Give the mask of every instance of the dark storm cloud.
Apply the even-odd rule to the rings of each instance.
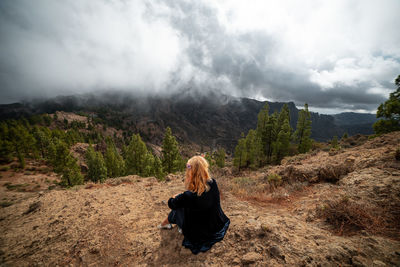
[[[180,31],[188,41],[188,57],[191,64],[203,72],[207,73],[206,77],[221,76],[227,77],[226,89],[231,90],[237,90],[236,94],[251,97],[258,94],[268,99],[282,101],[292,100],[299,104],[306,102],[315,107],[357,110],[374,110],[378,104],[385,100],[384,89],[393,88],[393,84],[384,79],[395,77],[395,68],[400,65],[398,60],[388,57],[389,73],[380,77],[370,77],[372,80],[358,81],[350,85],[340,81],[337,77],[332,77],[332,85],[325,89],[323,84],[310,80],[310,69],[293,59],[292,65],[285,65],[279,64],[279,57],[290,59],[290,55],[283,54],[280,48],[283,42],[279,36],[272,34],[268,34],[259,30],[252,30],[242,33],[230,33],[219,23],[216,11],[207,5],[197,2],[192,4],[185,1],[172,1],[169,6],[174,12],[168,14],[173,26]],[[331,73],[335,75],[336,62],[322,59],[318,63],[317,69],[318,73]],[[371,68],[366,70],[363,66],[349,66],[348,72],[359,71],[367,75]],[[380,92],[369,93],[367,89],[379,86]],[[376,59],[381,60],[380,55]],[[294,47],[293,53],[297,52]]]
[[[26,97],[44,96],[101,90],[121,90],[139,93],[169,93],[188,88],[206,93],[217,90],[226,94],[278,101],[293,101],[300,106],[306,102],[313,108],[344,110],[374,110],[387,96],[393,88],[393,79],[398,75],[400,51],[397,45],[400,41],[400,36],[395,26],[396,8],[400,6],[399,1],[384,1],[378,4],[372,1],[336,1],[332,3],[313,1],[300,4],[284,1],[278,5],[273,1],[255,1],[250,5],[245,1],[115,1],[38,1],[1,1],[0,6],[0,73],[1,99],[3,103]]]

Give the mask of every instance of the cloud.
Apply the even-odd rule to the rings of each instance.
[[[250,97],[275,101],[293,101],[300,106],[306,101],[314,109],[373,111],[394,89],[393,81],[400,69],[400,34],[396,28],[397,12],[400,8],[400,2],[395,0],[371,1],[276,1],[255,0],[250,3],[246,1],[184,1],[113,1],[38,1],[3,1],[0,5],[0,33],[2,37],[0,44],[0,96],[3,102],[16,100],[22,97],[45,96],[116,89],[141,93],[170,93],[186,88],[203,92],[216,90],[229,95]]]
[[[156,19],[149,20],[144,17],[147,8],[143,2],[103,1],[41,1],[37,2],[27,1],[2,1],[0,9],[0,31],[2,38],[0,49],[1,80],[2,86],[2,98],[28,97],[63,94],[109,89],[126,89],[138,91],[161,90],[170,78],[170,74],[176,66],[177,60],[182,50],[180,41],[176,31],[164,22]]]

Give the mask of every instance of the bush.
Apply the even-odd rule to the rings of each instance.
[[[273,173],[272,173],[268,175],[267,178],[268,183],[273,186],[276,187],[282,184],[282,179],[280,175]]]
[[[1,166],[0,169],[0,171],[8,171],[10,168],[10,166]]]
[[[52,190],[56,188],[56,186],[54,185],[50,185],[49,187],[48,185],[48,190]]]
[[[328,164],[322,167],[318,170],[318,177],[319,181],[324,181],[332,183],[334,183],[338,182],[341,178],[354,170],[352,164],[347,164],[343,163],[345,164]]]
[[[360,204],[351,200],[347,197],[344,197],[338,200],[329,201],[323,205],[317,208],[316,213],[317,217],[324,218],[326,222],[332,225],[339,234],[349,234],[356,231],[366,230],[372,233],[382,233],[386,227],[386,223],[385,223],[382,209],[377,207],[365,204]]]
[[[1,203],[0,201],[0,207],[4,207],[2,208],[7,207],[8,207],[14,204],[13,203],[13,202],[6,201],[2,201]]]
[[[311,150],[313,151],[317,150],[321,150],[326,146],[325,144],[320,142],[314,141],[312,144]]]
[[[8,190],[13,191],[21,192],[25,192],[27,187],[30,185],[26,183],[24,184],[15,184],[7,183],[5,184],[4,184]]]

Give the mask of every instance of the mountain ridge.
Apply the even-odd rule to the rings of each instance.
[[[160,145],[162,139],[162,135],[166,127],[170,126],[180,142],[187,143],[192,143],[213,148],[221,146],[232,152],[240,135],[256,127],[258,113],[267,102],[271,113],[280,110],[285,103],[289,106],[291,121],[291,127],[295,130],[299,111],[293,102],[276,102],[260,101],[248,98],[240,98],[214,93],[207,95],[185,93],[181,95],[136,97],[128,94],[114,93],[106,93],[99,95],[88,94],[80,95],[62,96],[45,100],[0,105],[0,119],[12,118],[44,113],[52,113],[56,111],[75,112],[90,112],[105,120],[109,126],[123,129],[130,133],[140,133],[144,139]],[[317,141],[328,141],[334,136],[341,137],[346,131],[349,135],[362,134],[372,134],[372,124],[377,120],[372,114],[344,113],[328,115],[311,112],[312,128],[311,137]]]

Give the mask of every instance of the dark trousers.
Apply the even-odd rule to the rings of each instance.
[[[168,216],[168,221],[172,224],[177,224],[181,229],[183,228],[184,216],[184,210],[182,207],[181,209],[173,210],[172,209]]]

